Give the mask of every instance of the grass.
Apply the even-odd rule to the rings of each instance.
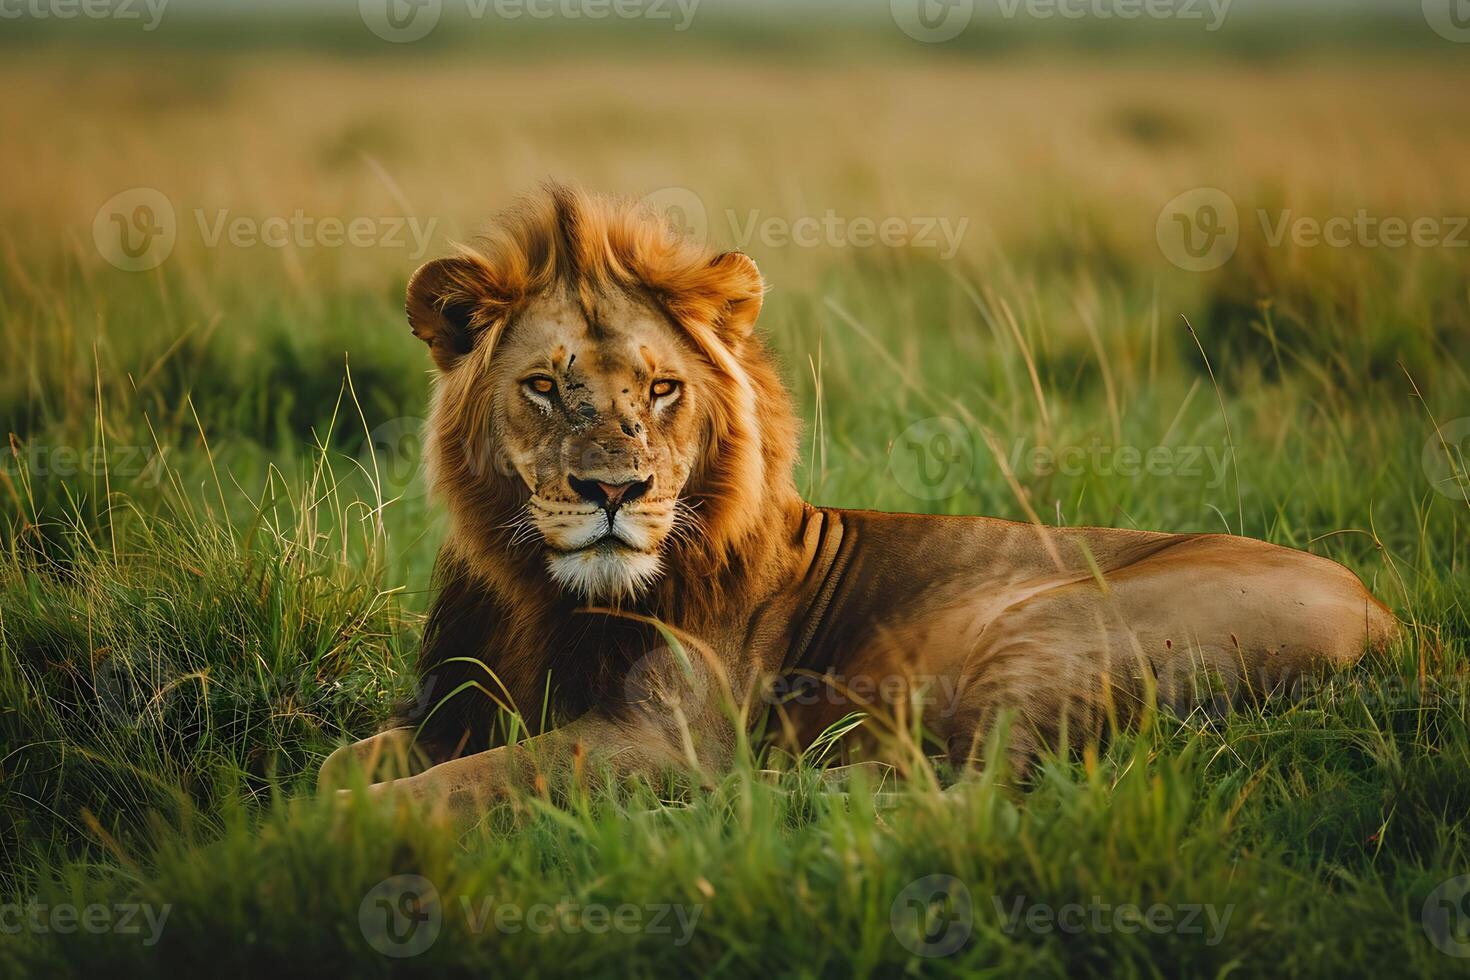
[[[294,49],[196,51],[176,38],[144,62],[135,49],[64,43],[7,57],[5,129],[30,134],[0,158],[0,337],[13,360],[0,382],[0,415],[11,444],[0,489],[0,969],[12,974],[343,969],[361,973],[967,975],[1464,973],[1430,938],[1440,922],[1470,923],[1441,884],[1470,872],[1463,814],[1470,809],[1470,535],[1464,470],[1439,462],[1434,426],[1470,416],[1470,307],[1462,249],[1270,246],[1256,211],[1445,218],[1470,213],[1458,67],[1371,51],[1247,65],[1215,59],[896,56],[871,64],[729,51],[678,61],[547,56],[510,65],[457,58],[309,57]],[[209,246],[195,215],[433,218],[432,256],[546,174],[625,194],[683,185],[704,204],[712,241],[749,250],[774,285],[763,320],[807,422],[799,482],[818,503],[1248,534],[1344,560],[1411,626],[1403,645],[1290,703],[1230,716],[1151,717],[1145,730],[1078,757],[1052,759],[1023,786],[997,765],[942,792],[954,774],[920,772],[902,784],[861,772],[836,786],[818,754],[789,761],[757,745],[706,787],[639,787],[553,805],[522,797],[461,837],[401,813],[333,807],[313,796],[315,766],[336,743],[373,732],[410,681],[440,518],[423,493],[412,432],[428,393],[427,358],[401,321],[402,286],[419,258],[409,247]],[[752,217],[787,219],[844,216],[970,219],[959,251],[731,240]],[[1242,213],[1241,248],[1220,270],[1188,274],[1161,255],[1154,228],[1164,202],[1196,185],[1225,188]],[[91,238],[100,203],[140,184],[163,191],[178,214],[178,244],[157,269],[129,274],[103,261]],[[402,892],[404,874],[432,882],[437,938],[415,957],[383,956],[373,902]],[[904,489],[903,435],[957,431],[955,493],[936,500]],[[966,942],[946,957],[916,956],[917,929],[935,937],[969,909]],[[96,932],[49,917],[61,906],[99,907]],[[1135,476],[1118,453],[1127,448],[1161,461]],[[1074,905],[1088,918],[1080,930],[1055,924]],[[1168,927],[1133,927],[1157,903]]]

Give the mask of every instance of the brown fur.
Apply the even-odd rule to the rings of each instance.
[[[1214,676],[1232,697],[1267,692],[1317,665],[1346,663],[1394,634],[1394,619],[1347,570],[1323,559],[1241,538],[1033,526],[980,518],[945,518],[817,509],[801,501],[793,482],[797,422],[771,357],[753,328],[765,287],[751,260],[735,252],[711,256],[643,209],[555,186],[504,217],[488,238],[414,274],[407,316],[440,368],[428,430],[434,486],[452,517],[420,663],[424,693],[395,731],[343,749],[325,768],[372,757],[413,730],[438,764],[422,774],[374,785],[374,791],[476,804],[592,748],[618,771],[648,773],[668,764],[717,767],[727,760],[735,734],[717,691],[747,699],[769,677],[804,675],[824,693],[802,688],[778,713],[798,745],[855,708],[900,712],[915,703],[959,763],[972,759],[978,739],[1011,711],[1019,756],[1065,737],[1099,734],[1109,714],[1125,724],[1153,690],[1179,707],[1198,702],[1197,677]],[[551,568],[608,568],[614,578],[641,560],[646,573],[595,611]],[[575,480],[584,470],[615,484],[646,478],[647,497],[628,508],[603,512],[579,497]],[[551,722],[539,739],[496,748],[493,722],[500,707],[516,710],[537,730],[547,693]],[[641,394],[658,371],[677,370],[683,383],[671,404]],[[556,376],[552,396],[525,389],[519,363]],[[655,623],[668,624],[696,654],[690,666],[671,654]],[[605,518],[608,535],[594,546],[560,541]],[[610,542],[619,514],[635,547]]]

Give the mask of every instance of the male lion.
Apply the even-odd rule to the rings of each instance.
[[[779,726],[799,746],[857,708],[885,717],[912,706],[957,764],[973,762],[980,740],[1004,717],[1012,757],[1022,763],[1043,746],[1102,734],[1106,723],[1126,723],[1148,699],[1187,707],[1205,676],[1234,698],[1265,694],[1312,667],[1349,664],[1396,633],[1396,620],[1347,569],[1323,558],[1245,538],[1214,534],[1172,534],[818,508],[800,499],[793,480],[797,424],[773,361],[754,328],[765,286],[753,261],[739,252],[712,255],[639,207],[555,186],[508,214],[477,248],[423,265],[408,283],[407,318],[438,368],[426,448],[434,486],[452,517],[420,659],[421,696],[398,727],[333,753],[322,774],[339,783],[343,764],[413,751],[428,768],[371,785],[372,793],[444,801],[470,812],[513,788],[591,771],[650,775],[671,767],[717,769],[730,759],[737,733],[729,705],[770,691],[769,678],[818,678],[778,704]],[[497,708],[516,710],[539,735],[492,748]]]

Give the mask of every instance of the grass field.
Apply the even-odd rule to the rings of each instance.
[[[1465,48],[1405,30],[1303,50],[942,46],[742,35],[618,48],[448,45],[324,44],[183,30],[150,41],[38,31],[0,58],[0,279],[0,425],[9,436],[0,503],[0,973],[333,971],[495,975],[1015,975],[1453,975],[1470,967],[1470,648],[1470,240]],[[441,523],[416,466],[430,364],[401,317],[406,276],[547,176],[659,201],[713,243],[751,253],[772,285],[762,322],[806,422],[799,484],[819,504],[1005,516],[1061,524],[1239,532],[1343,560],[1409,625],[1403,645],[1286,703],[1227,717],[1159,717],[1100,751],[1051,761],[1022,786],[998,767],[943,793],[944,772],[828,785],[820,752],[792,761],[756,746],[709,789],[640,788],[559,808],[525,797],[462,837],[399,814],[330,807],[313,796],[315,768],[335,744],[374,732],[410,679]],[[943,446],[944,480],[919,480],[904,446]],[[1203,258],[1185,248],[1213,213],[1230,229]],[[406,893],[422,899],[404,934],[379,928]]]

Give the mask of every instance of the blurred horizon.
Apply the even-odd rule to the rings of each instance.
[[[80,16],[68,0],[25,0],[7,6],[0,28],[0,46],[101,42],[126,48],[238,50],[261,47],[361,54],[488,53],[518,60],[596,49],[599,55],[706,54],[715,49],[768,58],[857,55],[981,58],[1040,49],[1057,49],[1071,53],[1124,51],[1164,56],[1276,58],[1337,49],[1453,55],[1460,47],[1430,26],[1435,11],[1458,0],[1424,0],[1423,4],[1372,0],[986,0],[446,0],[260,0],[99,0],[107,16]],[[422,14],[434,23],[423,37],[385,39],[367,24],[374,17],[415,18]],[[954,33],[916,37],[901,28],[906,18],[965,25]]]

